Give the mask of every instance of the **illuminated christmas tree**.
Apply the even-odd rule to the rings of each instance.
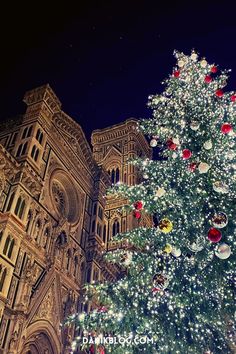
[[[209,64],[204,58],[199,60],[194,50],[189,57],[176,51],[177,64],[169,78],[165,82],[165,91],[160,95],[149,96],[149,105],[153,112],[152,118],[140,121],[139,129],[150,138],[150,145],[162,149],[162,158],[156,161],[138,158],[132,161],[139,169],[144,181],[134,187],[120,184],[113,187],[110,193],[117,193],[129,199],[131,211],[136,219],[141,219],[144,212],[153,215],[154,224],[152,228],[140,227],[114,238],[118,243],[126,239],[128,246],[106,254],[105,258],[109,261],[118,264],[126,269],[125,276],[113,283],[87,285],[87,300],[93,294],[101,306],[88,314],[77,314],[68,319],[69,323],[75,323],[78,329],[84,330],[82,336],[116,337],[116,342],[90,346],[90,351],[119,354],[140,353],[176,354],[233,353],[235,342],[235,280],[236,190],[236,153],[234,128],[236,124],[236,93],[222,90],[226,85],[228,71],[220,71],[215,64]],[[74,340],[74,347],[83,340],[79,337]]]

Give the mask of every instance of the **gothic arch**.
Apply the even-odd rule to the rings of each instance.
[[[27,354],[30,352],[33,354],[44,354],[45,352],[49,354],[61,354],[61,348],[60,341],[56,332],[52,325],[48,321],[42,320],[32,322],[26,330],[26,338],[24,342],[22,351],[19,353],[23,354]]]

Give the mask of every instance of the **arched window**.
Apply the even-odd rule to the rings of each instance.
[[[7,256],[9,257],[7,258],[11,258],[13,251],[13,250],[15,243],[14,239],[12,239],[10,243],[10,244]]]
[[[43,136],[43,132],[39,129],[38,128],[36,135],[36,140],[38,140],[40,144],[42,144]]]
[[[20,207],[19,213],[19,217],[21,220],[24,212],[25,206],[25,200],[23,200]]]
[[[50,235],[50,231],[48,227],[47,227],[44,232],[43,244],[43,248],[46,249],[48,241]]]
[[[19,198],[18,196],[18,198],[14,212],[17,216],[19,212],[19,211],[22,201],[21,195]]]
[[[118,220],[116,218],[113,224],[112,231],[112,236],[114,236],[118,233],[120,232],[120,224]]]
[[[36,161],[37,161],[39,153],[39,149],[35,147],[37,146],[35,145],[34,145],[31,152],[31,157]]]
[[[95,220],[93,220],[92,224],[92,228],[91,232],[94,232],[95,230]]]
[[[120,176],[119,168],[116,168],[116,177],[115,175],[116,183],[118,183],[119,182]]]
[[[35,155],[34,159],[37,163],[39,153],[39,149],[37,149]]]
[[[66,268],[68,271],[70,267],[71,254],[71,251],[70,248],[67,252]]]
[[[111,178],[112,183],[114,184],[115,182],[115,171],[116,170],[112,169]]]
[[[22,139],[25,139],[26,138],[27,130],[28,132],[28,127],[26,127],[23,132],[22,137]]]
[[[103,241],[105,244],[106,240],[106,225],[104,225],[103,230]]]
[[[23,148],[21,154],[22,155],[24,155],[26,152],[28,143],[26,143],[28,142],[24,143]]]
[[[57,238],[56,243],[58,246],[62,246],[66,244],[67,242],[67,236],[65,232],[66,231],[62,231]]]
[[[36,145],[34,145],[31,152],[31,157],[34,158],[36,147]]]
[[[23,144],[20,144],[17,150],[16,157],[19,157],[21,155],[22,145]]]
[[[24,216],[23,215],[25,207],[25,200],[20,196],[19,195],[16,205],[14,212],[16,216],[17,215],[20,219]]]
[[[37,243],[39,240],[39,236],[41,224],[40,220],[37,220],[35,227],[35,234],[34,238]]]
[[[3,254],[6,255],[8,251],[11,240],[11,236],[9,234],[7,238],[8,239],[6,239],[3,251]]]
[[[28,232],[29,230],[30,223],[32,219],[32,214],[31,210],[29,210],[27,218],[27,223],[25,231]]]
[[[7,270],[5,267],[4,270],[2,266],[1,265],[0,276],[0,292],[2,292],[5,280],[7,274]]]
[[[97,227],[97,233],[100,237],[101,235],[101,226],[98,222]]]
[[[87,272],[87,282],[90,283],[91,277],[91,269],[88,269]]]
[[[93,215],[95,215],[97,211],[97,204],[95,202],[93,209]]]
[[[15,194],[15,192],[13,192],[10,197],[8,205],[6,211],[9,211],[11,208]]]
[[[74,268],[73,275],[75,278],[77,274],[78,262],[78,258],[76,255],[74,258]]]
[[[31,125],[28,129],[27,136],[26,135],[27,138],[31,136],[32,131],[32,127]]]

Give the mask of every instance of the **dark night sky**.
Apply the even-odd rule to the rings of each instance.
[[[117,123],[129,117],[148,117],[151,113],[146,108],[147,96],[162,91],[160,83],[170,73],[175,62],[172,54],[174,49],[189,53],[193,47],[210,62],[214,62],[225,68],[233,69],[228,89],[236,88],[236,52],[235,48],[236,30],[236,6],[233,1],[161,1],[135,1],[131,0],[121,1],[82,1],[77,0],[77,9],[68,1],[62,5],[58,3],[53,6],[42,2],[31,2],[31,7],[23,2],[19,2],[18,8],[12,2],[5,10],[1,10],[1,93],[0,119],[24,112],[25,107],[21,100],[25,91],[48,82],[55,91],[62,103],[63,110],[79,122],[89,139],[92,130]]]

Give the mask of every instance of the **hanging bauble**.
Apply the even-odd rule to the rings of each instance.
[[[156,139],[152,139],[150,142],[150,146],[152,147],[156,147],[157,145],[157,140]]]
[[[137,202],[133,203],[133,205],[135,209],[140,210],[143,208],[143,202],[141,201],[135,201]]]
[[[193,253],[199,252],[204,249],[205,245],[205,238],[201,236],[197,238],[196,239],[194,242],[188,244],[188,248],[193,252],[195,252]]]
[[[222,237],[222,232],[221,234],[220,230],[217,229],[212,227],[212,228],[209,229],[208,233],[208,237],[209,241],[214,242],[212,243],[216,243],[220,241]]]
[[[181,71],[177,70],[173,72],[173,76],[176,78],[179,78],[180,74],[180,72]]]
[[[166,244],[163,251],[168,254],[171,253],[172,249],[172,246],[170,244]]]
[[[127,251],[127,252],[124,253],[121,258],[121,264],[122,262],[125,266],[129,266],[132,262],[132,253]]]
[[[207,66],[207,61],[204,59],[202,59],[200,63],[201,67],[204,68]]]
[[[211,221],[212,226],[216,228],[220,228],[220,229],[225,227],[228,223],[228,218],[226,214],[222,212],[218,212],[220,213],[216,213],[213,217]]]
[[[231,96],[231,101],[234,102],[236,101],[236,94],[235,94]]]
[[[97,354],[106,354],[104,346],[100,345],[99,346],[96,351]]]
[[[196,121],[192,121],[190,124],[190,128],[195,131],[199,129],[200,125],[200,123]]]
[[[146,179],[150,178],[149,177],[148,174],[143,174],[143,178]]]
[[[164,218],[160,221],[159,226],[158,224],[160,230],[164,233],[168,233],[172,231],[173,227],[173,224],[168,218]]]
[[[159,198],[161,198],[166,192],[164,188],[160,187],[156,190],[156,196]]]
[[[175,138],[172,139],[172,140],[174,144],[179,145],[180,143],[179,138],[177,137]]]
[[[229,123],[225,123],[223,124],[222,124],[221,128],[221,132],[224,134],[229,134],[233,129],[232,125]]]
[[[138,210],[134,210],[133,213],[133,214],[136,219],[140,219],[141,218],[141,214]]]
[[[176,159],[178,156],[178,154],[174,152],[172,155],[172,158]]]
[[[190,57],[192,59],[190,60],[197,61],[198,56],[197,53],[193,52],[192,53]]]
[[[217,66],[213,65],[211,68],[211,72],[214,73],[216,73],[218,70]]]
[[[230,151],[226,153],[226,158],[230,160],[233,160],[235,157],[235,153],[232,151]]]
[[[210,168],[210,166],[206,163],[204,162],[200,162],[200,164],[198,166],[199,173],[204,174],[202,173],[207,173]]]
[[[183,59],[180,59],[177,64],[181,69],[186,63]]]
[[[188,149],[184,149],[182,152],[182,158],[185,160],[190,158],[192,154],[192,152]]]
[[[196,170],[197,164],[198,163],[193,162],[188,165],[188,169],[190,172],[194,172]]]
[[[168,144],[168,149],[173,151],[177,149],[177,145],[174,143],[172,142]]]
[[[89,348],[89,354],[95,354],[95,347],[93,343]]]
[[[171,251],[171,254],[175,257],[177,258],[181,256],[181,250],[174,247],[173,247]]]
[[[229,191],[229,186],[226,184],[220,181],[217,181],[213,183],[213,187],[214,191],[216,191],[218,193],[227,194]]]
[[[212,146],[212,142],[213,141],[210,140],[206,141],[203,145],[204,149],[209,150],[211,149],[213,145]]]
[[[231,254],[231,250],[230,246],[226,245],[228,244],[223,243],[222,244],[218,246],[215,252],[215,255],[219,258],[223,260],[224,259],[228,259]]]
[[[161,289],[165,289],[168,285],[168,278],[164,275],[160,273],[156,274],[155,274],[153,278],[153,283],[154,287],[160,288]]]
[[[219,89],[215,91],[215,95],[220,98],[223,97],[224,93],[222,89]]]
[[[207,83],[210,83],[212,81],[212,77],[210,75],[206,75],[204,80],[206,84]]]

